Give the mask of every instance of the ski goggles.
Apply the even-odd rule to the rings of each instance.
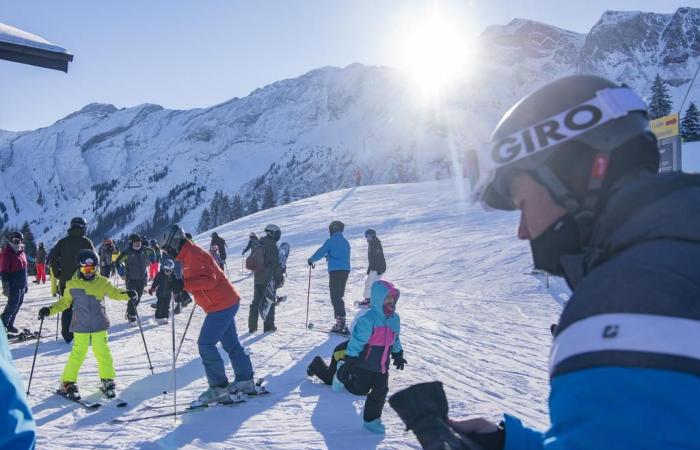
[[[85,275],[91,275],[95,273],[96,271],[96,266],[92,265],[84,265],[79,268],[80,272]]]
[[[18,237],[14,237],[10,239],[10,242],[14,244],[19,244],[23,242],[24,241],[20,238]]]
[[[648,127],[648,118],[641,118],[647,123],[636,126],[615,121],[634,112],[647,112],[646,104],[630,87],[620,87],[599,90],[594,97],[571,108],[481,147],[467,152],[464,161],[464,171],[470,182],[472,203],[481,202],[485,208],[516,209],[509,200],[508,186],[498,182],[498,175],[509,173],[511,169],[532,170],[540,166],[550,155],[552,149],[575,139],[599,150],[615,148],[638,134],[640,128]],[[594,133],[588,132],[603,126],[607,126],[606,132]],[[497,197],[499,201],[491,201],[490,195]]]

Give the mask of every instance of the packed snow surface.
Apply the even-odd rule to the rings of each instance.
[[[345,299],[350,318],[358,312],[351,302],[361,299],[367,263],[367,246],[363,235],[366,228],[375,228],[383,244],[389,268],[385,276],[402,291],[397,310],[403,323],[401,335],[407,364],[404,371],[390,370],[390,394],[415,383],[439,379],[445,385],[453,418],[477,415],[496,419],[503,411],[519,415],[528,426],[547,426],[549,327],[556,320],[568,292],[559,280],[551,280],[547,290],[544,279],[531,275],[528,244],[515,239],[517,214],[487,213],[463,202],[453,181],[426,183],[361,187],[327,193],[249,216],[216,229],[229,245],[228,273],[243,298],[237,318],[240,339],[251,355],[257,377],[265,377],[272,394],[233,408],[218,408],[184,415],[177,423],[172,417],[115,425],[109,419],[152,415],[155,411],[139,411],[145,404],[172,403],[172,379],[171,326],[157,326],[149,304],[154,300],[146,294],[139,310],[155,373],[151,375],[138,328],[128,327],[124,319],[126,303],[108,300],[107,306],[112,322],[110,339],[121,397],[130,403],[125,409],[108,403],[93,413],[48,392],[58,383],[71,346],[55,339],[55,317],[46,320],[29,399],[38,424],[38,448],[102,448],[139,449],[182,448],[254,448],[317,449],[420,448],[412,433],[406,433],[396,413],[386,404],[383,417],[388,432],[382,437],[361,429],[364,397],[332,392],[329,387],[307,377],[306,368],[315,354],[327,358],[342,337],[305,329],[306,299],[309,271],[306,260],[328,235],[327,224],[336,219],[346,222],[345,234],[352,246],[352,268]],[[278,307],[275,333],[247,334],[247,318],[253,290],[252,276],[241,272],[240,254],[250,231],[261,231],[268,222],[281,226],[282,240],[292,244],[285,290],[290,299]],[[197,309],[177,363],[178,402],[192,400],[207,387],[195,340],[205,315]],[[329,328],[333,322],[324,262],[311,272],[310,319],[319,328]],[[38,329],[37,309],[52,302],[48,285],[32,285],[18,319],[18,326]],[[79,383],[83,396],[96,392],[98,377],[94,358],[90,352],[80,374]],[[34,342],[13,344],[12,353],[26,383],[31,368]],[[178,342],[190,311],[189,307],[175,318]],[[209,232],[197,237],[198,244],[209,245]],[[233,374],[226,358],[229,377]]]

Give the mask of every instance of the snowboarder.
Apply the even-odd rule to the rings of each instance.
[[[35,267],[36,271],[36,275],[34,283],[40,284],[38,283],[45,284],[46,282],[46,269],[47,255],[45,247],[43,242],[40,242],[37,249]]]
[[[384,433],[385,429],[380,417],[388,390],[388,368],[391,356],[394,366],[399,370],[403,370],[407,362],[403,356],[403,351],[399,337],[400,319],[395,310],[400,294],[399,290],[389,281],[380,280],[373,283],[371,290],[371,307],[356,318],[350,339],[345,350],[345,356],[339,361],[331,382],[334,391],[338,391],[345,387],[350,392],[357,395],[367,395],[363,414],[364,428],[373,432]],[[315,359],[307,371],[326,380],[331,370],[325,368],[325,362]]]
[[[381,242],[377,236],[375,230],[371,229],[367,229],[365,232],[365,237],[368,243],[368,262],[367,277],[365,282],[364,295],[364,300],[358,304],[363,307],[369,307],[370,301],[371,286],[375,281],[379,280],[386,270],[386,263]]]
[[[137,234],[131,234],[129,237],[130,246],[120,254],[116,261],[117,267],[122,267],[126,281],[126,288],[133,290],[137,293],[137,298],[128,302],[127,307],[126,318],[129,323],[135,324],[137,320],[137,309],[147,282],[147,276],[148,256],[142,244],[141,237]]]
[[[343,298],[347,281],[351,267],[350,264],[350,258],[351,248],[349,243],[343,235],[344,225],[342,221],[332,221],[329,226],[329,230],[330,238],[306,261],[310,267],[317,261],[325,257],[328,263],[329,283],[330,296],[334,312],[335,319],[335,323],[331,329],[331,332],[343,334],[349,334],[346,322],[346,312]]]
[[[213,232],[211,236],[210,248],[212,245],[216,245],[220,256],[224,266],[225,265],[227,256],[226,250],[227,246],[225,240],[219,236],[217,232]]]
[[[236,329],[235,316],[239,308],[240,298],[236,290],[206,251],[187,239],[183,230],[179,225],[172,225],[164,232],[161,248],[177,261],[182,262],[184,289],[193,295],[196,303],[205,311],[206,315],[198,339],[199,351],[208,381],[209,388],[198,397],[196,404],[206,404],[227,401],[232,393],[252,394],[256,392],[251,361],[239,341]],[[219,341],[229,355],[236,379],[229,384],[222,358],[216,346]]]
[[[257,236],[254,232],[251,232],[249,236],[249,240],[247,245],[242,252],[242,256],[243,255],[250,250],[252,251],[259,242],[259,238]]]
[[[217,264],[223,271],[224,269],[224,264],[219,252],[218,246],[215,244],[211,244],[209,252],[210,254]]]
[[[9,234],[9,241],[0,254],[0,276],[2,280],[2,289],[3,293],[8,299],[4,309],[0,317],[7,332],[14,333],[18,333],[18,329],[14,327],[14,323],[28,288],[28,283],[27,260],[23,245],[24,237],[21,232],[15,231]]]
[[[137,298],[137,294],[134,290],[122,291],[112,285],[107,278],[97,274],[99,259],[93,250],[80,250],[76,261],[79,269],[72,279],[67,282],[62,297],[50,307],[42,307],[39,312],[40,320],[65,310],[72,305],[74,309],[69,330],[74,333],[73,347],[65,366],[58,391],[69,398],[77,400],[81,398],[77,384],[78,374],[90,345],[97,361],[100,380],[100,390],[108,397],[115,397],[115,373],[112,356],[109,348],[107,331],[110,325],[104,305],[105,297],[124,301]]]
[[[170,259],[164,259],[159,272],[153,281],[149,291],[150,296],[156,293],[157,300],[155,316],[158,324],[167,324],[170,311],[170,301],[175,289],[176,280],[174,276],[175,263]]]
[[[259,307],[265,296],[267,287],[270,280],[274,280],[277,289],[284,284],[284,277],[279,262],[279,254],[277,243],[281,237],[281,230],[277,225],[271,224],[265,227],[265,235],[258,244],[262,248],[255,251],[262,251],[264,267],[261,270],[254,273],[254,298],[250,306],[248,324],[250,333],[257,332],[258,325]],[[276,327],[274,323],[275,315],[275,306],[273,305],[270,310],[266,319],[263,325],[264,332],[275,331]]]
[[[149,265],[149,279],[154,280],[156,276],[159,272],[159,267],[162,258],[161,254],[162,252],[155,239],[152,239],[149,246],[152,251],[152,259]]]
[[[52,288],[52,294],[55,298],[56,295],[62,296],[67,282],[70,280],[78,269],[77,258],[80,251],[85,249],[95,251],[92,241],[86,237],[87,222],[81,217],[74,217],[71,220],[67,236],[59,240],[57,244],[52,248],[49,261],[52,277],[58,277],[58,286],[55,294]],[[73,333],[69,331],[72,318],[72,306],[70,306],[61,313],[61,333],[66,343],[70,343],[73,338]]]
[[[116,251],[115,245],[112,239],[104,238],[102,243],[99,248],[98,255],[100,259],[100,275],[106,277],[110,277],[113,269],[113,261],[112,256]]]
[[[700,387],[700,358],[696,350],[700,327],[697,301],[700,297],[700,176],[677,172],[658,174],[659,152],[655,137],[650,131],[645,102],[630,88],[596,76],[575,74],[548,84],[516,103],[497,125],[490,146],[469,155],[473,199],[495,209],[520,211],[519,239],[529,240],[535,268],[566,279],[573,292],[557,324],[550,359],[549,431],[544,433],[525,427],[516,417],[505,415],[502,427],[482,418],[447,423],[434,417],[434,409],[416,401],[421,393],[414,391],[397,405],[401,416],[419,437],[433,448],[462,448],[447,444],[457,436],[492,437],[489,449],[608,449],[694,448],[698,446]]]

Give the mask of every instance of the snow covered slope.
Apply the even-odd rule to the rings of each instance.
[[[388,265],[386,278],[396,283],[402,293],[397,309],[402,319],[402,339],[408,364],[404,372],[390,372],[390,393],[417,382],[439,379],[445,383],[453,417],[476,414],[494,417],[504,411],[518,414],[528,425],[547,426],[549,325],[556,320],[567,290],[554,281],[548,291],[541,280],[525,273],[530,265],[528,244],[514,238],[517,218],[514,214],[495,213],[487,214],[460,201],[458,192],[451,180],[425,183],[370,186],[331,192],[252,215],[216,229],[229,243],[229,276],[244,298],[237,319],[242,341],[252,357],[257,376],[265,376],[273,394],[237,408],[221,408],[187,415],[176,425],[170,417],[123,425],[108,424],[111,417],[152,414],[138,410],[146,403],[171,402],[161,391],[171,391],[171,326],[155,326],[152,309],[144,304],[139,308],[156,375],[150,375],[138,328],[128,328],[124,322],[125,303],[108,301],[107,310],[113,322],[110,337],[121,395],[130,402],[125,411],[109,405],[90,413],[47,392],[59,380],[70,347],[53,339],[55,320],[47,320],[30,398],[39,428],[39,448],[106,448],[135,449],[185,448],[253,448],[316,449],[419,448],[413,435],[405,433],[399,419],[387,404],[383,415],[389,433],[383,438],[361,430],[363,398],[333,391],[328,387],[308,379],[305,370],[315,354],[326,357],[342,338],[304,329],[308,275],[306,260],[327,236],[328,222],[343,219],[353,249],[351,273],[346,297],[350,317],[356,313],[351,301],[360,299],[367,262],[364,229],[374,227],[383,243]],[[277,311],[277,333],[247,335],[248,307],[252,297],[252,277],[240,273],[240,252],[250,231],[260,231],[267,223],[276,223],[283,229],[282,240],[291,244],[286,291],[290,298]],[[179,401],[192,399],[205,388],[203,369],[197,355],[196,338],[203,319],[202,311],[197,311],[178,362],[177,377]],[[320,327],[331,326],[331,311],[324,263],[312,272],[309,319]],[[35,327],[38,308],[51,302],[47,286],[32,285],[17,325]],[[34,345],[25,342],[11,350],[25,380],[29,373]],[[96,365],[89,355],[78,382],[88,395],[97,381]],[[179,341],[189,308],[175,319]],[[196,237],[201,244],[208,244],[208,235]]]

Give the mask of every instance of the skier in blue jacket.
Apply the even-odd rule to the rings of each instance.
[[[23,390],[22,382],[13,362],[4,328],[0,328],[0,406],[0,448],[7,449],[27,450],[35,448],[36,434],[34,420]]]
[[[551,391],[549,401],[551,427],[545,433],[527,427],[507,413],[499,425],[482,418],[456,422],[446,418],[447,408],[416,408],[415,400],[427,386],[416,386],[410,397],[401,393],[389,400],[425,447],[447,449],[468,448],[465,438],[479,443],[484,450],[616,449],[621,450],[700,448],[700,416],[696,411],[700,400],[700,263],[700,176],[678,173],[658,174],[659,153],[655,137],[649,131],[646,104],[631,89],[595,76],[575,75],[550,83],[517,103],[501,120],[488,147],[471,155],[472,197],[495,209],[520,210],[519,238],[529,240],[535,267],[566,279],[573,292],[556,328],[549,366]]]
[[[348,335],[349,331],[346,324],[346,313],[343,299],[346,285],[351,268],[350,263],[350,258],[351,248],[349,243],[343,235],[344,225],[342,221],[332,221],[329,226],[329,230],[330,238],[307,260],[310,267],[317,261],[325,257],[328,265],[330,295],[336,321],[330,332]]]

